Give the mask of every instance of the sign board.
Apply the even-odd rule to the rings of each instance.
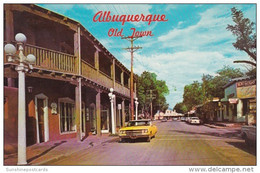
[[[237,97],[240,98],[251,98],[256,97],[256,85],[251,85],[253,86],[248,86],[238,87],[237,90]]]
[[[256,85],[256,79],[252,79],[254,80],[249,80],[237,82],[237,87],[239,88],[240,87],[244,87]]]
[[[237,104],[238,103],[238,99],[236,98],[230,98],[229,101],[230,104]]]

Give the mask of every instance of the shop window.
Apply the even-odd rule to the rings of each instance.
[[[60,121],[60,129],[61,133],[64,132],[72,132],[76,131],[75,117],[75,105],[73,100],[65,98],[66,99],[59,99],[59,103]]]
[[[245,116],[249,111],[249,107],[248,100],[246,99],[244,100],[243,101],[243,116]]]

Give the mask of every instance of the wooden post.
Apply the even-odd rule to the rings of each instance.
[[[5,40],[6,38],[5,42],[6,40],[9,44],[13,39],[14,41],[14,26],[13,17],[13,13],[10,8],[10,5],[6,5],[6,3],[4,6],[5,10],[5,20],[6,18],[5,22],[6,20],[5,27]]]
[[[75,104],[76,110],[76,122],[77,136],[77,140],[80,141],[81,141],[82,137],[82,124],[81,126],[82,120],[82,115],[81,117],[82,111],[82,92],[81,90],[82,86],[81,82],[81,78],[79,76],[77,86],[75,89],[75,98],[76,106]],[[80,26],[78,26],[77,32],[74,33],[74,54],[77,58],[77,61],[78,75],[81,75],[81,54],[80,45],[81,47],[80,38]]]
[[[101,103],[101,91],[99,90],[97,90],[96,99],[96,113],[97,121],[96,119],[97,123],[97,135],[100,136],[101,136],[101,105],[100,107]]]
[[[81,45],[80,40],[80,28],[79,26],[77,32],[74,33],[74,54],[77,58],[76,65],[78,72],[79,75],[81,75],[81,54],[80,45],[81,47],[80,43]]]
[[[123,128],[125,125],[125,99],[122,99],[121,108],[122,106],[122,118]]]
[[[121,76],[121,83],[124,87],[124,71],[122,69]]]
[[[75,121],[76,123],[77,137],[77,141],[81,141],[82,137],[82,127],[81,123],[82,123],[81,117],[82,111],[82,104],[81,87],[81,78],[79,78],[78,81],[78,83],[76,87],[75,88],[75,94],[76,106],[75,104],[76,110],[76,117]]]
[[[95,67],[97,70],[98,72],[99,70],[99,55],[100,49],[98,47],[94,46],[96,49],[95,54],[94,52],[95,63]]]

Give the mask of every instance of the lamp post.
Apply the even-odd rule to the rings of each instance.
[[[138,103],[138,98],[135,98],[136,111],[136,115],[135,120],[139,119],[138,118],[138,107],[139,101]]]
[[[33,69],[32,64],[35,62],[36,58],[35,56],[31,54],[27,55],[27,58],[23,53],[23,45],[26,41],[26,37],[23,33],[20,33],[16,34],[15,39],[17,41],[18,49],[19,51],[17,56],[16,52],[16,48],[14,45],[10,44],[6,44],[4,48],[6,54],[8,58],[8,62],[18,62],[18,67],[17,65],[16,70],[18,73],[18,84],[19,82],[18,91],[18,160],[17,164],[19,165],[23,165],[27,164],[26,153],[26,114],[25,109],[26,111],[25,98],[25,73]]]
[[[113,107],[115,95],[113,93],[114,89],[113,91],[113,88],[110,88],[110,93],[108,94],[111,104],[111,114],[112,128],[112,134],[115,134],[115,126],[114,122],[115,124],[114,119],[114,107],[113,109],[114,105]]]

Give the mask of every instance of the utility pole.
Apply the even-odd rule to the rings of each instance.
[[[134,120],[134,102],[133,87],[133,53],[137,50],[143,48],[138,46],[136,47],[137,46],[133,46],[133,42],[142,36],[131,37],[129,36],[127,37],[122,37],[122,39],[125,39],[131,42],[131,47],[125,48],[123,48],[131,53],[131,68],[130,83],[130,89],[131,105],[131,120]]]

